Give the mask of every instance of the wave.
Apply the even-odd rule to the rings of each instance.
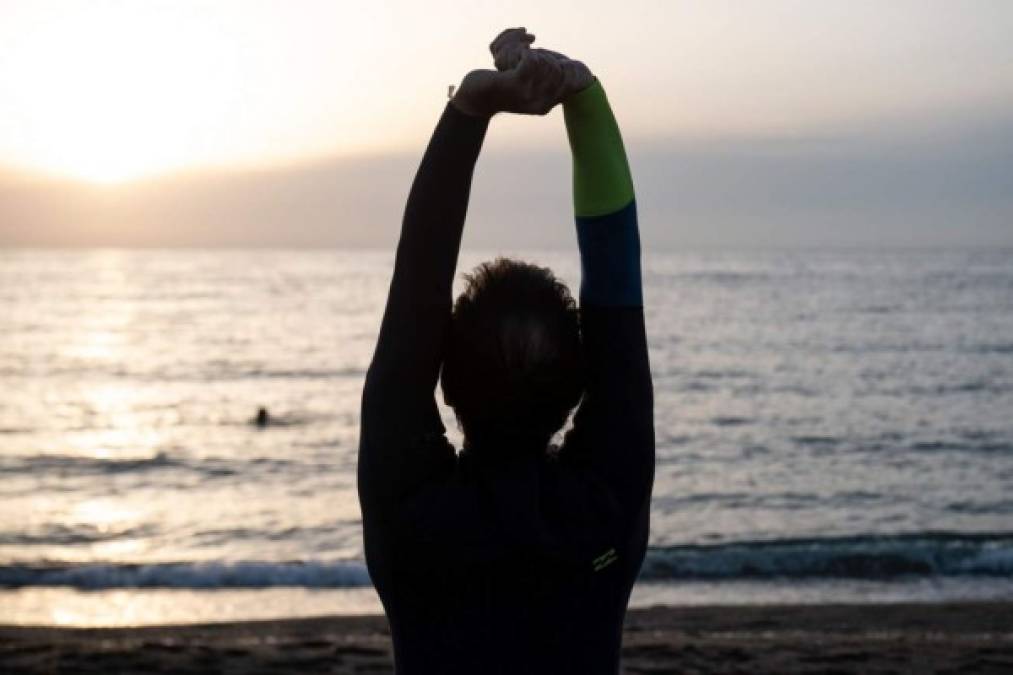
[[[920,534],[738,542],[712,545],[686,545],[649,548],[640,578],[649,581],[741,580],[806,578],[888,580],[903,577],[1013,577],[1013,533],[987,534],[924,533]],[[364,563],[355,559],[330,562],[263,562],[259,561],[133,564],[17,564],[0,567],[0,588],[68,586],[84,590],[127,588],[162,588],[193,589],[299,587],[320,589],[368,587],[371,583]]]
[[[921,533],[913,534],[737,542],[711,545],[686,545],[649,549],[640,577],[653,580],[708,580],[802,578],[888,579],[905,576],[1013,576],[1013,533],[981,534]]]
[[[203,382],[207,376],[214,380],[274,379],[326,379],[349,378],[365,378],[366,371],[362,368],[324,368],[320,369],[310,368],[276,369],[261,367],[231,367],[211,368],[211,376],[201,374],[194,377],[180,379],[196,379]]]
[[[962,350],[972,353],[983,354],[995,353],[996,354],[1013,354],[1013,343],[986,343],[968,346]]]
[[[120,529],[107,529],[87,524],[79,524],[74,526],[58,525],[49,525],[25,532],[0,532],[0,545],[34,546],[38,545],[53,546],[63,546],[78,545],[150,536],[156,531],[150,524]]]
[[[0,457],[0,473],[25,473],[42,472],[62,474],[106,474],[182,466],[182,461],[171,458],[164,452],[159,452],[149,457],[117,458],[45,454],[23,457]]]
[[[934,452],[938,451],[957,452],[1009,453],[1013,451],[1013,444],[1005,442],[988,442],[968,443],[957,441],[929,440],[931,441],[916,441],[910,445],[910,449],[917,452]]]
[[[798,435],[791,437],[791,440],[798,445],[824,447],[831,446],[835,446],[841,443],[841,439],[831,435]]]
[[[233,562],[129,564],[27,565],[0,566],[0,587],[12,588],[65,586],[86,590],[98,590],[124,588],[160,588],[195,589],[296,587],[313,588],[346,588],[365,587],[371,584],[365,565],[356,561],[320,562],[268,562],[243,561]]]
[[[29,474],[65,477],[73,477],[170,470],[189,471],[209,478],[228,477],[252,471],[260,473],[311,472],[329,468],[316,464],[271,457],[237,458],[208,457],[203,458],[159,452],[149,457],[113,458],[85,456],[47,455],[0,457],[0,474]]]
[[[147,382],[207,383],[252,380],[324,380],[349,378],[358,379],[365,377],[366,369],[357,367],[337,368],[284,368],[274,369],[257,365],[224,363],[203,363],[180,367],[148,368],[142,366],[127,366],[120,364],[109,366],[87,362],[51,365],[44,374],[48,378],[73,376],[79,378],[89,376]],[[31,363],[0,367],[0,377],[39,377],[30,367]]]
[[[716,426],[741,426],[750,424],[753,421],[749,418],[737,416],[716,416],[711,419],[711,423]]]

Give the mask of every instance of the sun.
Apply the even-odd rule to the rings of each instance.
[[[119,3],[99,2],[69,4],[38,22],[13,45],[14,79],[3,84],[6,95],[15,97],[20,118],[13,121],[35,169],[99,183],[115,183],[175,169],[200,160],[208,141],[227,133],[228,120],[237,114],[238,45],[218,26],[192,9],[189,13],[154,3]]]

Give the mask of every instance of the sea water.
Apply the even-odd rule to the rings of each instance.
[[[273,617],[380,611],[364,567],[355,475],[360,395],[389,284],[393,254],[367,251],[93,251],[0,251],[0,622],[90,625]],[[655,398],[657,465],[649,552],[632,603],[817,602],[1013,598],[1013,250],[801,250],[644,252],[644,290]],[[527,251],[513,254],[553,268],[576,290],[580,269],[574,252]],[[462,270],[498,252],[465,252]],[[461,440],[451,411],[442,409],[451,440]],[[261,406],[270,414],[266,428],[253,423]]]

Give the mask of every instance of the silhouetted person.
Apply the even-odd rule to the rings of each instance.
[[[265,407],[260,407],[257,413],[255,418],[255,422],[256,426],[260,428],[264,428],[268,426],[270,419],[268,411]]]
[[[633,188],[619,131],[601,85],[581,63],[552,52],[528,49],[533,37],[517,28],[503,32],[491,46],[499,70],[469,72],[439,120],[409,193],[384,317],[363,392],[358,478],[367,566],[388,615],[398,673],[617,673],[624,615],[646,548],[654,461],[653,406],[641,294],[640,251]],[[572,154],[574,200],[582,273],[579,311],[566,286],[544,268],[502,258],[478,267],[452,308],[451,292],[473,171],[491,116],[498,112],[545,113],[562,100]],[[464,431],[464,446],[459,455],[446,439],[433,393],[438,380]],[[573,426],[558,449],[548,443],[578,403]]]

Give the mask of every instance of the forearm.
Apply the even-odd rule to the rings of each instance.
[[[586,389],[566,445],[587,453],[593,466],[607,480],[623,509],[626,531],[632,529],[649,502],[654,466],[653,415],[653,396],[642,301],[639,239],[633,186],[620,132],[602,87],[596,80],[591,86],[564,101],[564,113],[573,159],[573,183],[574,205],[582,271],[581,294],[581,330],[586,363]]]
[[[573,188],[574,208],[582,265],[581,303],[603,306],[642,306],[639,236],[632,180],[619,128],[600,82],[596,80],[590,86],[564,101],[564,117],[573,160]]]
[[[445,108],[422,159],[408,197],[388,300],[370,374],[372,380],[382,379],[388,396],[396,395],[389,389],[397,387],[397,395],[431,399],[438,375],[451,303],[451,290],[468,203],[473,172],[488,125],[488,118],[469,116],[449,104]]]
[[[444,110],[424,154],[410,190],[403,218],[391,291],[391,301],[403,298],[416,306],[425,299],[449,301],[452,280],[455,270],[469,200],[472,177],[488,125],[488,118],[467,115],[449,103]]]

